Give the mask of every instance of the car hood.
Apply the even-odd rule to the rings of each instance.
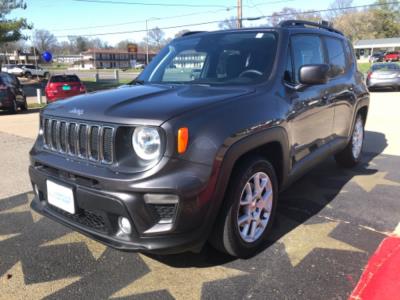
[[[169,119],[186,112],[222,101],[230,99],[253,92],[255,88],[249,87],[213,87],[201,85],[182,85],[178,86],[156,85],[139,85],[137,86],[127,87],[78,96],[56,102],[47,106],[43,113],[44,115],[65,118],[80,119],[90,121],[126,124],[134,125],[138,124],[159,126]]]

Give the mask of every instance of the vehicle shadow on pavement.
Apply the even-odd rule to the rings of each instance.
[[[366,131],[365,136],[366,144],[368,144],[367,150],[372,150],[369,152],[363,152],[362,162],[353,169],[345,169],[337,166],[333,158],[327,160],[319,166],[312,170],[293,184],[279,195],[279,203],[277,209],[277,213],[271,237],[262,248],[259,253],[263,251],[302,224],[306,222],[311,218],[319,213],[333,201],[341,192],[344,186],[356,176],[365,175],[371,175],[377,173],[377,169],[371,167],[371,163],[375,157],[382,153],[387,146],[387,142],[384,134],[377,132]],[[236,259],[232,257],[222,254],[214,249],[207,243],[199,254],[188,253],[173,255],[161,256],[151,255],[151,257],[158,260],[163,263],[177,268],[208,267],[218,265],[223,265]]]
[[[40,112],[41,108],[31,108],[33,109],[29,109],[25,111],[19,110],[18,109],[17,115],[24,115],[29,114],[36,113]],[[5,110],[4,111],[0,111],[0,116],[4,115],[8,115],[10,116],[15,115]]]

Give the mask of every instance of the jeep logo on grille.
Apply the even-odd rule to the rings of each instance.
[[[78,114],[76,115],[80,116],[84,114],[84,111],[85,110],[81,109],[74,108],[70,110],[69,113],[74,114]]]

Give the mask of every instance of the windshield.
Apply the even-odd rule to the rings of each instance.
[[[193,83],[204,84],[246,84],[260,82],[268,77],[271,71],[275,56],[277,40],[276,33],[269,31],[248,31],[244,32],[207,34],[202,36],[195,36],[174,40],[159,53],[142,73],[139,77],[138,80],[144,83],[159,83],[180,84],[185,83],[189,84]]]

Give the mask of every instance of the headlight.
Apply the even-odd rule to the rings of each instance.
[[[135,151],[138,156],[142,159],[148,161],[158,158],[161,152],[161,138],[159,133],[156,128],[148,127],[137,127],[134,131],[132,138],[132,144]]]

